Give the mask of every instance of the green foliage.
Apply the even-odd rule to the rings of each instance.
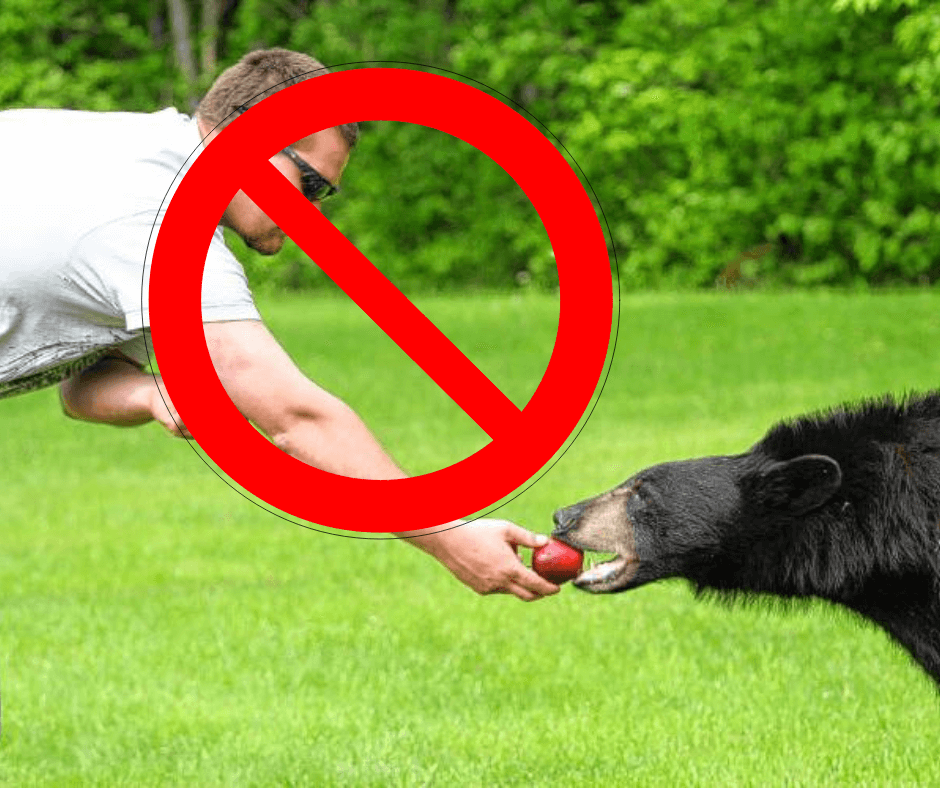
[[[393,60],[448,71],[512,103],[553,136],[589,182],[608,221],[624,287],[710,287],[720,273],[769,284],[863,286],[940,281],[938,206],[940,120],[935,109],[940,83],[940,2],[936,0],[773,0],[621,3],[608,0],[425,0],[406,4],[382,0],[241,0],[227,5],[219,40],[219,71],[253,47],[281,46],[310,52],[329,65]],[[555,287],[557,278],[548,238],[534,209],[511,178],[478,151],[437,131],[399,123],[369,122],[344,179],[344,196],[326,211],[375,264],[401,286],[435,288],[470,285]],[[0,107],[33,105],[148,111],[170,103],[189,112],[193,90],[208,87],[214,74],[201,73],[198,85],[186,85],[175,67],[163,2],[5,0],[0,9]],[[268,260],[233,242],[254,283],[293,288],[326,285],[328,280],[295,246]],[[769,244],[770,253],[741,260],[741,254]],[[188,7],[195,25],[199,3]]]
[[[937,280],[940,237],[937,233],[937,121],[933,107],[912,95],[898,80],[911,58],[894,43],[894,24],[907,20],[891,10],[841,16],[810,0],[740,4],[661,0],[625,6],[602,36],[597,20],[606,9],[581,5],[557,26],[554,40],[532,34],[532,6],[521,1],[505,16],[495,46],[484,43],[493,27],[478,27],[478,37],[455,48],[455,58],[467,73],[482,73],[512,96],[530,80],[548,94],[530,106],[561,137],[591,179],[610,220],[626,287],[710,285],[720,270],[743,250],[771,240],[778,252],[761,262],[763,278],[796,284],[829,283],[852,284]],[[802,248],[797,266],[783,248]]]
[[[173,100],[176,77],[167,64],[166,53],[153,47],[147,28],[147,3],[127,3],[109,0],[94,3],[77,0],[4,0],[0,9],[0,107],[40,106],[105,111],[111,110],[146,111],[158,109],[162,102]]]

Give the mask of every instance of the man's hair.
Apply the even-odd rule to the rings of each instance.
[[[197,107],[196,112],[203,119],[213,124],[232,121],[235,116],[228,117],[240,106],[250,107],[276,92],[290,86],[330,72],[323,64],[306,54],[276,48],[250,52],[220,75]],[[359,129],[357,123],[347,123],[337,127],[351,150],[359,139]]]

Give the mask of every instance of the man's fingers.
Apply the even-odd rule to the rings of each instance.
[[[540,595],[535,594],[519,584],[514,583],[510,583],[506,591],[506,592],[514,595],[521,600],[528,602],[534,601],[541,598]]]
[[[519,545],[531,548],[538,548],[548,543],[549,537],[543,534],[535,533],[512,523],[507,523],[506,527],[508,540],[515,545]]]
[[[180,438],[193,439],[187,428],[178,421],[176,421],[171,418],[159,419],[165,429],[171,436]]]
[[[524,564],[516,568],[509,581],[511,585],[523,588],[530,593],[539,597],[552,595],[560,591],[560,586],[554,584],[546,580],[533,571],[524,566]]]
[[[520,563],[514,570],[508,581],[508,591],[521,599],[529,601],[558,593],[561,587],[546,580],[527,567],[518,553],[518,547],[522,546],[535,549],[548,543],[549,539],[546,535],[535,533],[508,521],[504,521],[506,538]]]
[[[192,437],[185,425],[180,422],[178,415],[176,418],[176,432],[180,437],[184,438],[191,439]]]

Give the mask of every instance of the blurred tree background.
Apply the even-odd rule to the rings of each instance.
[[[308,52],[330,66],[365,61],[398,61],[448,70],[484,84],[544,124],[583,169],[609,222],[623,288],[825,284],[856,288],[901,284],[936,285],[940,279],[940,119],[936,110],[940,85],[940,3],[935,0],[645,0],[167,0],[0,0],[0,107],[41,106],[96,110],[152,111],[172,105],[188,113],[218,73],[251,49],[278,46]],[[400,287],[554,287],[558,279],[546,234],[531,204],[504,171],[468,145],[439,132],[407,124],[364,123],[363,138],[344,179],[344,196],[326,210],[338,227]],[[296,288],[329,286],[325,276],[292,244],[275,258],[260,258],[232,237],[232,247],[243,261],[254,285]],[[67,172],[68,134],[63,129],[62,162]]]

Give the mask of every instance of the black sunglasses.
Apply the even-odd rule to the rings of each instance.
[[[312,202],[321,202],[340,192],[340,187],[333,184],[305,161],[289,145],[281,151],[297,166],[301,173],[301,190],[305,198]],[[237,106],[237,110],[240,114],[249,111],[245,106]]]

